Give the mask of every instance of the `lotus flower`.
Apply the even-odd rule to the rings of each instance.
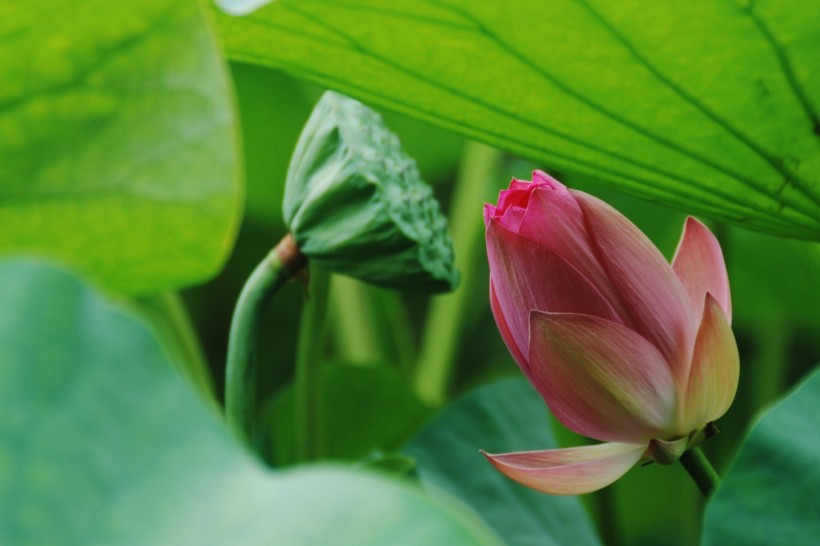
[[[541,171],[534,171],[532,182],[513,179],[508,190],[501,191],[497,206],[486,204],[484,210],[490,277],[491,306],[499,330],[511,354],[559,421],[575,432],[605,443],[574,448],[485,455],[500,472],[528,487],[548,493],[570,495],[595,491],[617,480],[642,458],[671,465],[685,450],[703,441],[712,423],[726,412],[734,398],[738,382],[739,356],[730,326],[731,308],[728,278],[719,243],[705,225],[689,217],[671,266],[637,226],[607,204],[583,192],[571,190]]]

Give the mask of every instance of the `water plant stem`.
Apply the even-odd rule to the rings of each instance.
[[[310,272],[308,299],[303,308],[300,323],[294,384],[297,453],[300,461],[314,460],[321,457],[320,428],[321,364],[321,353],[329,289],[329,273],[313,268]]]
[[[705,497],[709,498],[718,486],[720,482],[719,475],[698,446],[685,452],[680,459],[681,463],[696,483]]]
[[[401,294],[394,291],[367,285],[363,282],[346,276],[334,275],[331,281],[329,308],[329,332],[333,337],[335,353],[341,361],[354,365],[370,365],[394,362],[404,374],[410,375],[415,355],[415,336]]]
[[[481,268],[480,263],[486,264],[484,252],[484,227],[481,209],[482,203],[490,198],[496,188],[500,166],[503,155],[495,149],[477,143],[467,142],[461,162],[450,214],[450,225],[456,252],[456,265],[461,273],[461,284],[454,293],[435,297],[431,303],[419,353],[415,367],[414,388],[421,399],[432,404],[440,404],[445,400],[454,364],[457,359],[467,317],[475,315],[475,295],[486,278],[486,267]]]
[[[373,288],[360,281],[346,276],[336,275],[332,277],[329,307],[329,315],[331,322],[329,329],[340,360],[357,365],[369,365],[389,361],[391,354],[388,341],[381,331],[385,321],[373,292]]]
[[[231,322],[226,369],[225,392],[225,405],[226,419],[235,432],[253,448],[257,448],[258,438],[256,422],[257,400],[257,352],[264,314],[272,297],[281,286],[303,268],[306,262],[304,257],[298,249],[292,236],[288,233],[260,263],[247,280],[240,294]]]

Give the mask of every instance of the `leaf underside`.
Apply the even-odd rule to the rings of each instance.
[[[301,544],[307,545],[456,544],[495,545],[497,541],[476,516],[451,502],[431,500],[407,484],[347,468],[316,465],[285,472],[271,472],[247,454],[218,417],[173,370],[156,339],[143,324],[63,272],[28,261],[0,262],[0,299],[4,306],[0,319],[0,405],[5,409],[0,424],[0,545],[230,545]]]
[[[820,45],[820,1],[762,0],[744,6],[729,0],[701,0],[673,4],[643,0],[592,0],[481,2],[470,0],[399,0],[388,5],[378,0],[280,0],[242,18],[218,14],[218,26],[229,55],[235,59],[281,69],[364,100],[445,127],[531,159],[554,172],[597,180],[629,193],[709,217],[776,234],[820,240],[820,169],[818,49]]]
[[[707,508],[704,521],[703,540],[704,545],[740,544],[749,545],[788,544],[814,544],[820,532],[820,503],[816,494],[820,486],[820,440],[817,433],[820,425],[820,369],[813,372],[803,383],[776,405],[764,414],[753,428]]]
[[[33,0],[24,4],[4,3],[0,10],[0,161],[0,253],[31,253],[64,261],[113,291],[132,294],[150,293],[195,283],[215,274],[231,248],[236,229],[241,193],[237,178],[233,115],[227,75],[198,1],[150,0],[131,2]]]

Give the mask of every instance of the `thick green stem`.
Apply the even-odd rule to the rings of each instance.
[[[226,418],[229,424],[252,448],[256,448],[258,442],[256,416],[257,406],[257,352],[263,319],[271,298],[280,287],[304,266],[305,259],[296,246],[292,237],[289,233],[262,261],[247,280],[238,299],[231,323],[226,370],[225,401]]]
[[[696,447],[685,452],[680,459],[681,463],[696,483],[705,497],[709,498],[718,486],[720,482],[719,476],[700,448]]]
[[[297,348],[297,358],[294,382],[297,453],[300,461],[315,460],[321,456],[320,432],[321,353],[328,296],[329,276],[327,272],[311,268],[308,299],[302,311]]]
[[[468,142],[464,151],[450,213],[450,225],[456,251],[456,264],[462,275],[461,284],[455,293],[435,297],[432,301],[415,370],[414,385],[417,393],[423,400],[435,404],[441,403],[446,397],[452,373],[452,368],[457,358],[466,318],[474,313],[475,294],[480,291],[480,282],[487,282],[477,272],[484,271],[479,262],[487,263],[484,257],[484,226],[482,216],[482,202],[492,197],[493,190],[500,185],[497,177],[502,156],[500,152],[480,144]]]
[[[179,294],[175,292],[167,292],[136,300],[134,305],[154,324],[162,342],[169,354],[172,365],[188,377],[200,393],[209,401],[215,403],[212,382],[209,368],[194,328]]]
[[[389,340],[380,334],[384,321],[371,287],[356,279],[340,275],[334,275],[331,284],[330,308],[329,315],[332,319],[331,333],[334,337],[334,345],[341,360],[358,365],[366,365],[389,361],[390,355]]]
[[[334,275],[332,279],[329,305],[330,329],[337,355],[342,361],[355,365],[369,365],[390,362],[395,362],[403,372],[409,374],[414,356],[414,338],[411,325],[401,297],[397,292],[368,285],[361,281],[341,275]]]
[[[382,334],[390,340],[395,356],[396,362],[405,376],[410,377],[413,371],[414,360],[416,355],[415,338],[412,324],[406,307],[400,294],[390,290],[381,290],[381,303],[385,320],[382,326]]]

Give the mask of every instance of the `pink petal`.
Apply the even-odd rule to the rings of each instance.
[[[522,227],[521,235],[541,244],[560,254],[566,259],[573,257],[575,253],[582,251],[588,247],[581,209],[568,189],[563,186],[555,187],[540,185],[532,189],[527,208],[527,220]]]
[[[645,443],[638,445],[618,443],[606,443],[597,445],[553,450],[522,452],[493,455],[482,452],[497,470],[509,478],[523,485],[542,492],[557,495],[575,495],[593,492],[612,483],[621,477],[638,461],[646,447]]]
[[[721,306],[711,294],[706,294],[703,317],[697,336],[689,379],[681,415],[682,419],[679,434],[685,434],[698,429],[724,415],[735,398],[739,377],[739,356],[734,336]]]
[[[530,197],[530,193],[534,186],[530,181],[524,181],[513,178],[508,189],[499,191],[498,203],[497,207],[502,213],[512,206],[526,208]]]
[[[510,207],[502,215],[499,220],[502,225],[509,230],[517,233],[520,228],[521,223],[526,213],[526,209],[521,207]]]
[[[580,434],[601,440],[644,444],[654,437],[666,437],[676,421],[677,398],[675,382],[663,356],[651,343],[626,327],[597,317],[574,314],[543,313],[534,310],[530,316],[529,361],[533,384],[543,397],[557,419],[569,428]]]
[[[524,180],[513,178],[508,189],[509,190],[503,190],[499,193],[518,191],[527,191],[531,188],[532,182],[528,180]]]
[[[533,241],[556,254],[572,265],[604,298],[620,317],[619,322],[631,326],[632,318],[624,307],[616,291],[590,242],[582,210],[573,194],[562,186],[552,189],[544,187],[533,190],[526,213],[520,222],[518,231],[520,235]]]
[[[682,237],[671,266],[683,285],[696,312],[701,315],[702,306],[707,292],[711,293],[720,305],[731,324],[731,302],[728,276],[722,252],[719,243],[716,238],[705,225],[690,216],[686,221]]]
[[[688,374],[689,364],[698,318],[680,281],[662,255],[646,236],[632,223],[609,205],[589,195],[579,192],[572,192],[584,213],[584,219],[591,246],[632,322],[633,329],[657,347],[664,356],[678,378],[685,378]]]
[[[505,228],[496,220],[491,220],[487,227],[487,250],[490,267],[493,290],[496,299],[495,314],[502,335],[514,354],[527,355],[529,334],[529,312],[533,309],[552,312],[573,312],[597,316],[618,322],[618,317],[612,308],[590,283],[585,280],[577,270],[550,250]],[[503,316],[508,338],[498,320],[499,316]]]
[[[490,301],[491,309],[499,331],[507,347],[514,359],[530,382],[531,380],[529,373],[529,367],[525,355],[521,350],[515,340],[503,312],[497,297],[493,283],[490,280]]]
[[[485,203],[483,208],[483,212],[485,227],[489,224],[490,219],[495,217],[497,209],[495,205],[489,203]]]
[[[563,189],[566,187],[562,183],[553,177],[543,171],[539,170],[532,171],[532,182],[540,186],[545,186],[549,187],[553,189]]]

